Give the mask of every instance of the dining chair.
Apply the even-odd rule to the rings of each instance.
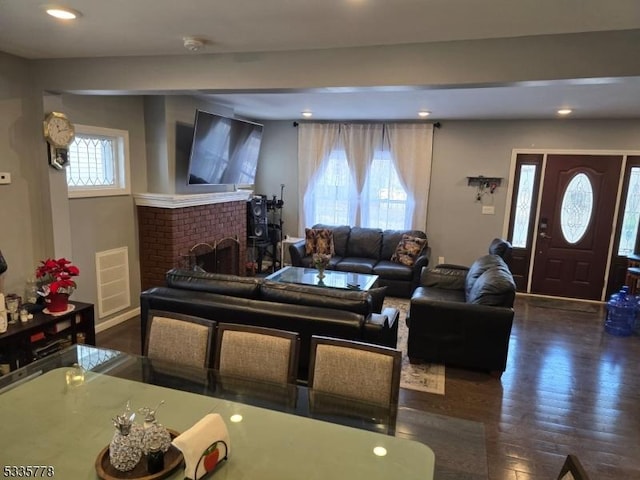
[[[401,350],[355,341],[319,336],[312,336],[309,376],[310,409],[320,411],[331,411],[335,414],[355,415],[361,412],[362,416],[371,416],[373,411],[377,418],[384,411],[382,421],[388,424],[389,428],[394,429],[397,410],[400,384],[401,362]]]
[[[568,454],[566,458],[564,463],[556,480],[590,480],[588,475],[582,466],[577,456],[572,454]]]
[[[214,363],[214,369],[222,375],[249,378],[268,383],[284,385],[295,383],[297,378],[300,338],[298,333],[264,327],[226,323],[219,323],[217,327]]]
[[[193,316],[173,312],[150,310],[147,325],[147,332],[143,354],[151,359],[193,367],[202,368],[210,368],[212,361],[212,350],[213,336],[216,322]]]

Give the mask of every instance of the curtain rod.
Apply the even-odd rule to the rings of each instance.
[[[293,127],[298,127],[302,123],[308,123],[331,124],[378,124],[401,123],[413,123],[415,124],[430,123],[436,128],[441,128],[442,124],[438,121],[434,122],[424,122],[409,120],[402,121],[343,121],[345,122],[337,121],[313,121],[303,122],[293,121]]]

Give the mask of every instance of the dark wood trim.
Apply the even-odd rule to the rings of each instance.
[[[513,245],[513,234],[516,212],[516,208],[518,193],[518,188],[521,176],[521,170],[523,165],[537,165],[534,181],[531,214],[529,221],[527,237],[527,247],[523,248],[513,246],[512,255],[510,266],[516,285],[517,291],[524,292],[526,291],[530,268],[532,254],[533,252],[532,248],[534,231],[534,225],[538,200],[544,154],[517,154],[514,181],[514,186],[512,194],[508,232],[508,239]]]

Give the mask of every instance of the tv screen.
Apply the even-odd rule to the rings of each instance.
[[[263,126],[256,123],[225,117],[196,109],[194,131],[188,171],[188,185],[218,185],[222,184],[249,185],[254,184],[257,163],[260,150]]]

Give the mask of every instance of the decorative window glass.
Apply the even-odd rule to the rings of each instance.
[[[122,130],[76,125],[76,136],[69,148],[69,164],[66,170],[66,174],[69,197],[85,197],[129,194],[130,190],[128,177],[129,172],[128,132]]]
[[[619,245],[618,250],[618,255],[622,256],[626,256],[634,253],[640,216],[640,167],[632,167],[630,173],[628,189],[625,204]]]
[[[524,164],[521,166],[519,182],[517,188],[517,196],[512,238],[512,246],[518,248],[527,248],[528,234],[531,216],[535,177],[537,165],[530,165]]]
[[[408,201],[408,195],[401,183],[389,150],[376,152],[368,173],[364,189],[362,209],[363,211],[362,226],[386,229],[410,229],[412,209]]]
[[[567,187],[564,193],[561,206],[560,219],[561,230],[567,242],[573,244],[579,242],[587,231],[593,212],[593,198],[594,200],[593,188],[587,175],[583,173],[579,173],[572,178]]]

